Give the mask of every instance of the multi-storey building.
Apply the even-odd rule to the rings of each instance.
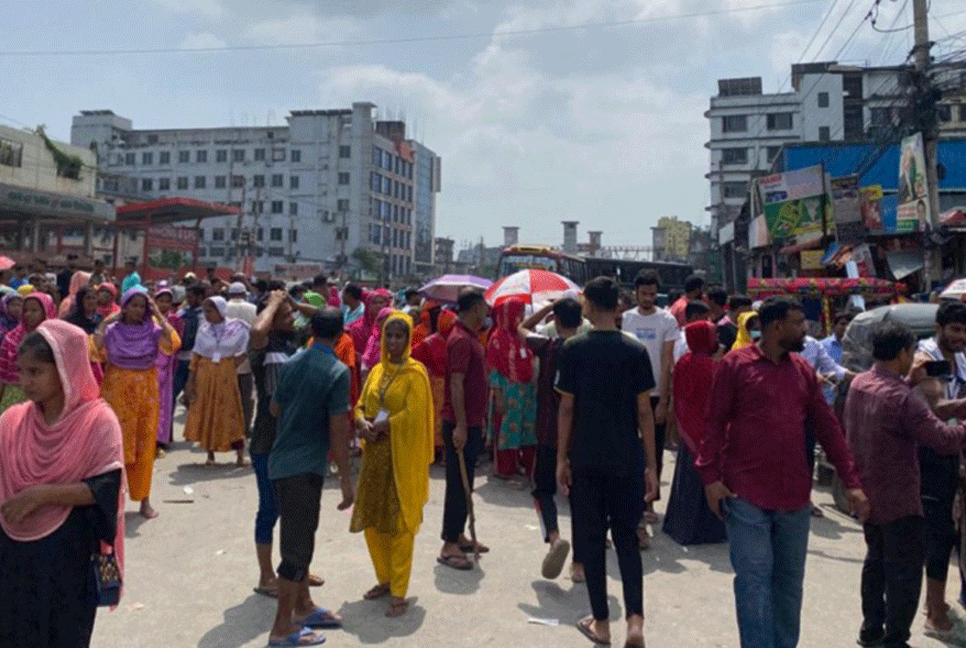
[[[431,241],[435,222],[435,195],[439,190],[439,158],[426,146],[406,139],[405,123],[375,121],[373,103],[354,103],[351,109],[291,111],[286,126],[135,130],[131,121],[108,110],[84,111],[73,118],[71,141],[77,146],[95,149],[102,172],[136,178],[138,192],[151,197],[184,196],[241,207],[240,216],[208,220],[202,226],[201,260],[211,263],[239,265],[243,257],[253,257],[255,270],[271,272],[276,264],[317,262],[334,267],[344,265],[358,248],[380,255],[389,276],[410,276],[425,261],[412,232],[428,228]]]

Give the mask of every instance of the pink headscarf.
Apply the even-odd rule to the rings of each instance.
[[[352,338],[357,352],[364,354],[367,348],[370,337],[376,320],[375,316],[370,315],[369,307],[374,297],[382,297],[388,299],[391,306],[392,294],[383,288],[378,290],[368,291],[365,296],[366,307],[364,315],[347,327],[346,331]]]
[[[64,318],[72,311],[75,301],[77,292],[83,287],[88,285],[90,280],[91,274],[83,271],[75,271],[71,278],[68,295],[64,297],[60,305],[59,314],[60,318]]]
[[[381,350],[381,338],[382,326],[387,318],[393,313],[392,307],[385,307],[379,311],[371,328],[370,336],[368,340],[362,357],[364,365],[367,369],[371,369],[380,362]]]
[[[0,382],[10,384],[19,383],[19,375],[15,366],[16,354],[18,348],[25,335],[34,329],[27,329],[22,315],[20,323],[4,337],[0,347]],[[52,298],[44,292],[34,292],[24,297],[24,304],[31,299],[39,301],[45,313],[46,320],[56,319],[57,315],[57,310]]]
[[[70,484],[123,468],[123,445],[120,426],[114,412],[99,396],[99,388],[91,371],[88,353],[88,338],[82,329],[61,320],[52,319],[42,323],[37,329],[52,348],[64,395],[64,407],[59,418],[52,424],[47,423],[37,403],[31,401],[11,406],[0,418],[0,503],[29,487],[40,484]],[[7,535],[17,541],[28,542],[44,538],[58,529],[70,514],[72,506],[47,505],[37,510],[16,526],[0,516],[0,524]],[[114,547],[120,561],[123,554],[123,506],[118,506],[117,531]]]

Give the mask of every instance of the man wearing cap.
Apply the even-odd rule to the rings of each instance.
[[[228,299],[226,317],[231,318],[236,318],[246,322],[251,328],[257,317],[256,306],[248,301],[246,288],[243,283],[237,281],[230,284],[228,290]],[[247,356],[244,361],[239,364],[237,369],[239,390],[241,395],[244,416],[246,436],[249,432],[253,415],[253,389],[254,385],[251,366]]]

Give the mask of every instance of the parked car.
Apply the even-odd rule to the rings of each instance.
[[[852,371],[859,372],[868,370],[873,364],[871,344],[871,334],[875,325],[884,321],[895,321],[903,323],[910,327],[920,340],[933,336],[936,313],[939,305],[926,303],[906,303],[875,308],[857,315],[850,324],[842,341],[843,353],[843,365]]]

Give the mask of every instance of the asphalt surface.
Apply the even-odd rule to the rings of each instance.
[[[457,572],[437,564],[444,484],[442,470],[434,466],[424,524],[416,542],[408,614],[398,619],[384,618],[386,601],[364,602],[361,595],[376,582],[362,536],[348,533],[350,513],[335,511],[340,497],[335,479],[326,484],[312,570],[327,579],[323,587],[313,589],[316,603],[344,615],[345,629],[327,632],[327,646],[551,646],[584,648],[591,645],[573,625],[590,610],[585,588],[567,579],[568,570],[554,582],[540,578],[540,565],[545,551],[529,492],[478,473],[475,499],[479,537],[493,549],[473,572]],[[161,514],[156,520],[142,521],[131,502],[127,506],[125,595],[117,611],[99,610],[93,644],[97,648],[120,646],[226,648],[265,646],[275,611],[275,601],[252,592],[258,578],[253,546],[253,523],[258,498],[252,469],[233,466],[234,453],[219,455],[220,466],[203,468],[204,453],[181,442],[155,465],[152,499]],[[738,647],[732,588],[732,575],[726,545],[681,548],[658,531],[650,551],[644,552],[646,636],[649,647]],[[860,526],[833,509],[829,493],[819,490],[814,497],[827,516],[812,521],[800,647],[854,646],[860,620],[859,580],[864,548]],[[620,586],[615,554],[608,552],[610,602],[614,645],[622,645],[624,633]],[[921,635],[921,614],[914,627],[913,646],[928,648],[944,645]],[[667,494],[674,464],[668,452],[662,491]],[[569,529],[568,508],[561,502],[561,529]]]

